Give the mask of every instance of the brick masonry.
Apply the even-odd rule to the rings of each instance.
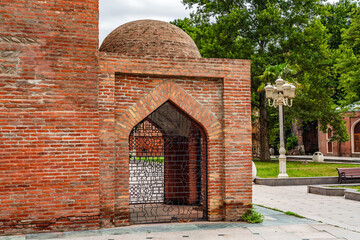
[[[0,167],[0,234],[24,233],[38,231],[50,231],[66,229],[90,229],[99,227],[99,119],[97,105],[98,55],[98,0],[76,0],[71,2],[56,0],[39,1],[31,0],[1,0],[0,5]]]
[[[100,47],[100,51],[105,52],[110,52],[130,56],[144,57],[149,56],[157,58],[161,57],[194,58],[200,58],[201,56],[197,47],[192,38],[181,29],[171,24],[156,20],[137,20],[122,25],[110,33],[106,38]]]
[[[355,143],[355,137],[354,130],[356,125],[360,123],[360,112],[358,111],[354,113],[349,113],[344,116],[343,119],[345,123],[350,139],[349,141],[343,143],[329,142],[328,133],[324,133],[318,130],[318,137],[319,151],[323,153],[324,155],[329,156],[333,156],[356,157],[360,157],[360,153],[354,145],[359,143]]]
[[[192,55],[177,57],[172,55],[150,56],[129,56],[125,54],[98,52],[98,0],[75,0],[70,2],[58,0],[38,1],[2,0],[0,4],[1,31],[0,36],[0,221],[0,235],[46,231],[89,229],[118,226],[129,224],[129,135],[132,128],[164,102],[170,101],[194,120],[204,129],[208,143],[208,193],[209,220],[239,220],[241,214],[251,207],[252,200],[251,177],[250,60],[201,59],[192,48]]]
[[[104,210],[108,213],[112,213],[114,217],[103,222],[106,227],[111,222],[119,225],[128,224],[127,210],[128,198],[128,140],[130,132],[134,126],[165,102],[170,101],[191,117],[204,128],[207,135],[208,145],[208,186],[209,220],[239,220],[241,214],[250,207],[252,195],[251,184],[251,163],[250,76],[250,62],[245,60],[203,59],[139,58],[128,58],[111,53],[100,52],[100,58],[99,99],[101,144],[106,149],[101,149],[101,168],[108,177],[99,183],[107,190],[101,203]],[[210,91],[202,92],[202,88]],[[106,196],[115,196],[110,198]]]

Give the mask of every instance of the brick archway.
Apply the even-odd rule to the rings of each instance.
[[[129,222],[129,147],[128,138],[133,127],[140,122],[163,104],[168,101],[172,103],[196,122],[203,128],[208,142],[207,164],[208,178],[208,184],[222,182],[221,178],[218,171],[220,162],[219,153],[221,146],[222,130],[221,124],[215,115],[208,109],[203,106],[190,95],[186,91],[176,84],[170,81],[166,81],[159,85],[152,91],[141,99],[134,105],[121,115],[115,118],[115,164],[114,203],[114,209],[113,224],[119,226]],[[219,218],[219,212],[222,205],[221,199],[217,199],[219,195],[216,188],[210,187],[208,190],[208,204],[209,220]]]
[[[216,116],[209,110],[200,104],[190,95],[183,89],[181,87],[170,81],[166,81],[158,86],[150,93],[140,100],[132,107],[116,119],[115,126],[115,131],[118,138],[122,139],[128,137],[133,127],[151,113],[167,101],[170,101],[192,118],[204,128],[209,140],[218,138],[221,133],[221,125]]]
[[[356,145],[355,145],[359,137],[358,136],[358,132],[356,135],[355,130],[355,129],[358,124],[360,124],[360,119],[356,120],[352,125],[350,130],[351,140],[351,150],[352,154],[358,154],[360,151],[357,151]]]
[[[207,220],[207,139],[202,127],[187,115],[175,106],[171,102],[167,101],[138,124],[133,129],[129,137],[129,198],[130,224],[170,222],[177,221],[177,219],[184,219],[194,221],[200,221]]]

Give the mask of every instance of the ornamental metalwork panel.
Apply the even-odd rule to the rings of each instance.
[[[167,102],[160,107],[133,128],[129,137],[129,193],[130,215],[130,224],[143,223],[168,222],[175,221],[184,222],[202,220],[207,220],[207,172],[206,165],[207,147],[206,138],[204,132],[200,126],[170,102]]]

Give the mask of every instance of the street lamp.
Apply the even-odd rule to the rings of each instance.
[[[284,144],[283,123],[283,106],[287,106],[291,108],[293,99],[296,94],[296,87],[293,85],[285,81],[279,76],[275,83],[275,87],[269,83],[265,88],[265,93],[270,107],[279,107],[279,117],[280,139],[280,145],[279,154],[280,152],[279,161],[279,172],[278,178],[286,178],[289,176],[286,172],[286,152]]]

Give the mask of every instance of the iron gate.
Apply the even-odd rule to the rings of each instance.
[[[204,132],[200,126],[170,102],[167,102],[134,127],[129,137],[129,160],[130,158],[129,171],[130,176],[129,183],[130,223],[146,223],[180,221],[184,221],[207,220],[207,171],[206,167],[207,145]]]

